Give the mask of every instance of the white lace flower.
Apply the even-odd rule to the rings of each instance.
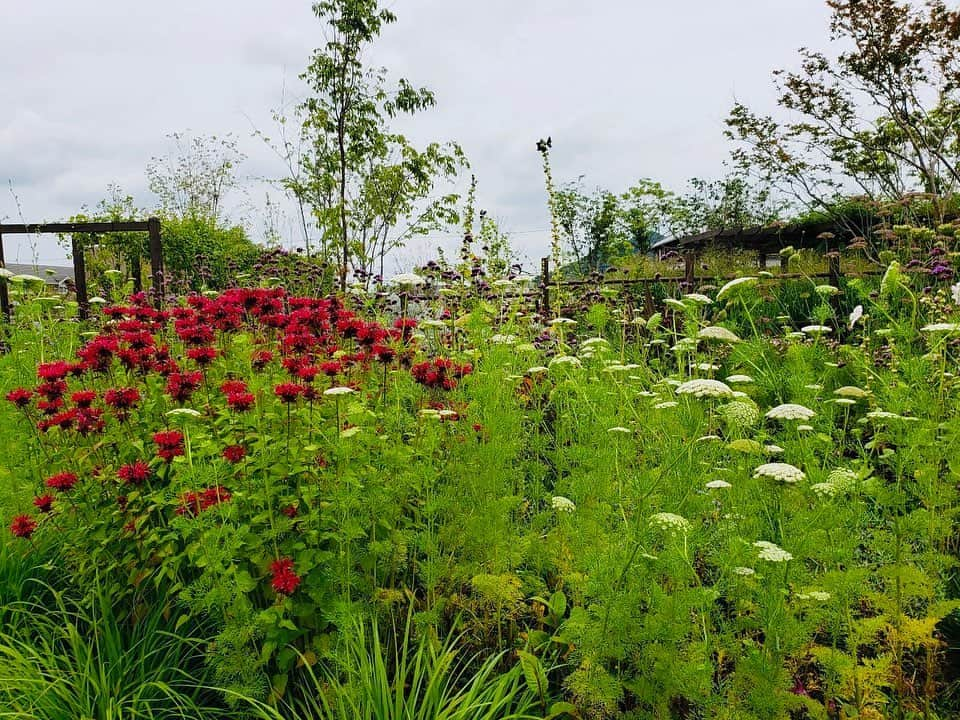
[[[727,489],[733,487],[730,483],[726,481],[721,479],[716,479],[718,480],[713,480],[706,483],[705,487],[709,489]]]
[[[554,357],[550,360],[549,365],[550,367],[567,365],[578,368],[582,366],[580,361],[577,357],[562,355]]]
[[[753,383],[754,380],[751,376],[743,374],[735,374],[727,377],[726,382],[730,384],[744,384]]]
[[[658,403],[653,406],[654,409],[667,409],[677,407],[678,403],[675,401],[667,401]]]
[[[410,287],[415,287],[425,284],[426,280],[421,276],[414,273],[401,273],[392,277],[388,280],[388,284],[397,286]]]
[[[819,497],[833,497],[839,494],[840,490],[837,486],[829,482],[823,482],[819,483],[816,483],[810,486],[810,490]]]
[[[752,576],[756,574],[756,572],[754,569],[749,567],[738,566],[733,568],[732,567],[732,572],[737,575],[746,577],[747,576]]]
[[[672,531],[687,532],[690,528],[690,524],[688,520],[674,513],[662,512],[654,514],[650,518],[650,523],[664,531]]]
[[[741,400],[737,400],[721,406],[718,411],[722,418],[731,426],[737,429],[744,429],[754,426],[759,420],[760,416],[759,409],[751,402],[745,402]]]
[[[697,336],[699,339],[710,340],[718,342],[734,344],[742,341],[736,334],[724,327],[720,326],[708,326],[703,328],[699,331]]]
[[[776,455],[781,454],[785,452],[784,448],[774,444],[768,444],[763,447],[764,451],[772,455]]]
[[[801,328],[801,332],[808,335],[815,335],[828,334],[833,331],[830,327],[822,325],[808,325]]]
[[[702,294],[696,293],[690,293],[683,295],[684,299],[689,301],[692,303],[700,305],[707,305],[712,304],[713,301],[707,296]]]
[[[731,280],[721,287],[717,294],[717,300],[719,301],[729,297],[733,298],[741,292],[755,285],[759,279],[752,276],[746,276]]]
[[[848,326],[851,331],[858,321],[863,317],[864,311],[862,305],[857,305],[852,311],[849,316],[848,321]]]
[[[833,391],[834,394],[844,398],[862,399],[869,396],[871,392],[855,386],[843,386]]]
[[[840,293],[840,291],[837,287],[827,284],[822,285],[815,286],[815,292],[822,297],[827,297],[836,295]]]
[[[683,383],[676,388],[676,394],[681,395],[692,395],[697,398],[708,397],[718,398],[721,397],[730,397],[732,394],[732,389],[724,383],[720,381],[708,379],[695,379]]]
[[[948,333],[955,332],[960,328],[960,324],[954,323],[932,323],[921,328],[921,331],[933,333],[936,332],[943,332]]]
[[[760,559],[777,563],[790,561],[794,558],[791,554],[775,544],[767,541],[757,541],[752,544],[760,550],[758,555]]]
[[[817,414],[814,411],[802,405],[791,403],[787,403],[776,406],[766,413],[765,417],[769,419],[784,420],[809,420]]]
[[[812,590],[805,593],[798,593],[796,596],[798,600],[811,600],[819,602],[827,602],[832,596],[829,592],[817,590]]]
[[[352,388],[344,386],[336,386],[324,390],[323,394],[326,396],[340,396],[354,393],[357,391]]]
[[[517,336],[510,334],[498,334],[491,335],[490,341],[492,344],[507,345],[513,345],[517,343]]]
[[[576,510],[576,506],[574,502],[568,498],[563,496],[553,496],[551,500],[552,508],[558,512],[568,513],[572,513]]]
[[[794,484],[806,478],[805,473],[795,466],[788,463],[775,462],[761,465],[755,468],[753,478],[768,477],[787,484]]]
[[[620,426],[613,427],[608,428],[607,432],[610,433],[630,434],[633,432],[628,428]]]
[[[552,320],[547,323],[551,326],[563,326],[572,327],[577,325],[576,321],[572,319],[563,317],[559,317]]]
[[[852,470],[845,468],[837,468],[830,471],[827,477],[827,481],[841,490],[846,490],[856,485],[858,478],[857,473]]]

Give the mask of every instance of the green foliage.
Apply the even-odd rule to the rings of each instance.
[[[249,273],[260,251],[250,240],[242,226],[221,226],[211,218],[199,215],[188,215],[184,217],[169,216],[162,219],[162,234],[164,254],[164,269],[170,275],[175,287],[184,291],[226,287],[236,284],[236,273]]]

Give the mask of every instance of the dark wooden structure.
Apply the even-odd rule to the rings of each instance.
[[[160,219],[154,217],[144,221],[39,223],[35,224],[0,224],[0,267],[5,267],[3,240],[5,234],[95,234],[113,232],[147,232],[149,236],[149,250],[151,265],[152,290],[155,304],[159,309],[164,296],[163,257]],[[75,285],[80,319],[89,318],[89,307],[83,246],[74,236],[72,246]],[[7,283],[0,283],[0,310],[6,319],[10,320],[10,307]],[[142,290],[140,259],[138,255],[133,257],[131,270],[134,280],[134,291],[138,292]]]

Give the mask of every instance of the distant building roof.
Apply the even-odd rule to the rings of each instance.
[[[73,268],[68,266],[38,265],[18,263],[6,263],[5,266],[9,271],[15,274],[26,274],[33,275],[44,278],[50,284],[59,285],[68,279],[74,281],[74,272]]]

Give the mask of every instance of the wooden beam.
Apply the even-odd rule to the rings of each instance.
[[[70,233],[97,233],[116,232],[149,231],[149,221],[119,221],[117,222],[76,222],[25,224],[0,224],[0,234],[20,234],[47,233],[51,234]]]

